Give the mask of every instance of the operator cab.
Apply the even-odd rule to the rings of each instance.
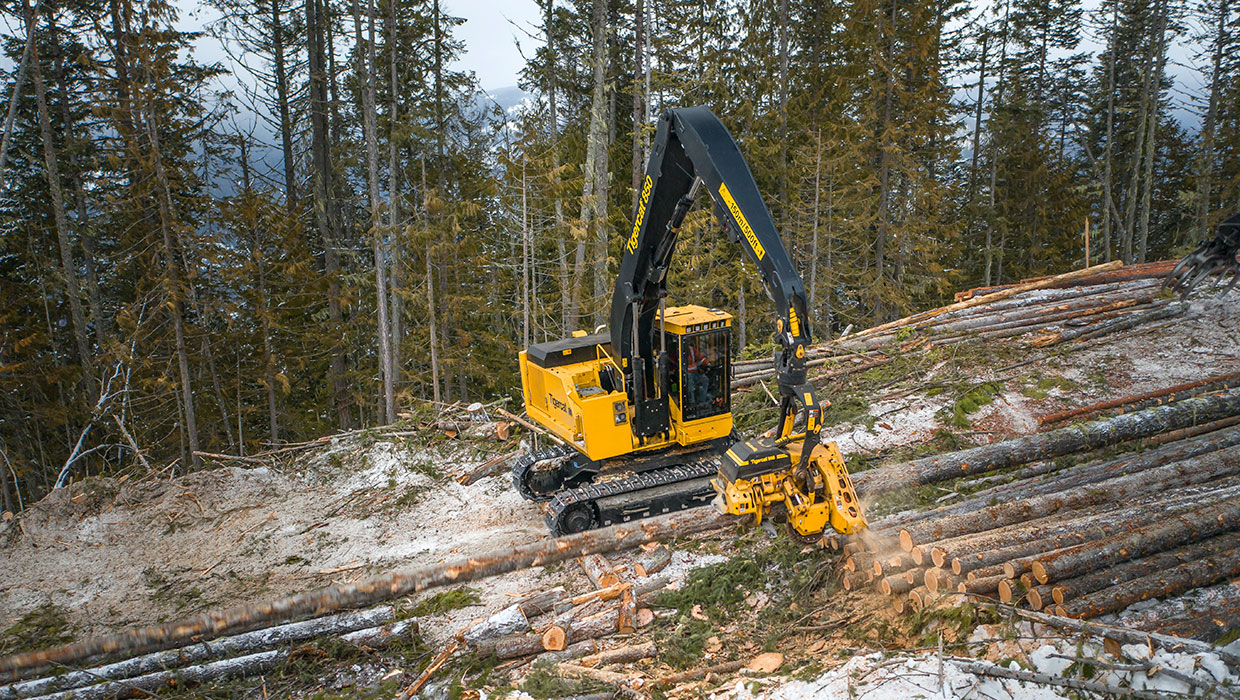
[[[692,305],[681,307],[666,308],[663,318],[664,335],[669,361],[669,378],[668,395],[671,400],[674,422],[681,425],[730,413],[730,328],[732,317],[724,311]]]

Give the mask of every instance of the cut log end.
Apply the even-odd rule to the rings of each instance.
[[[542,633],[541,640],[543,649],[547,651],[561,651],[566,648],[567,634],[564,628],[557,625],[551,625]]]
[[[943,549],[939,547],[933,547],[931,550],[931,559],[935,567],[944,568],[945,564],[948,560],[948,553]]]
[[[1040,592],[1035,588],[1028,590],[1026,598],[1031,608],[1036,611],[1042,610],[1045,602]]]
[[[915,565],[922,566],[926,564],[928,558],[924,549],[919,546],[913,546],[909,551],[910,556]]]
[[[914,545],[910,532],[906,529],[902,528],[898,535],[898,541],[899,545],[903,551],[911,553]]]
[[[1050,579],[1048,571],[1041,561],[1034,561],[1031,567],[1032,573],[1039,583],[1045,584],[1049,582]]]
[[[1010,579],[1006,579],[999,582],[998,590],[1000,601],[1005,604],[1011,604],[1017,594],[1017,583]]]

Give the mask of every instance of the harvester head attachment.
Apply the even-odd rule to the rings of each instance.
[[[1201,242],[1195,250],[1180,261],[1164,281],[1163,288],[1170,288],[1180,293],[1182,298],[1186,298],[1202,281],[1213,275],[1218,274],[1214,287],[1227,283],[1222,294],[1226,293],[1240,281],[1240,263],[1237,259],[1237,254],[1240,250],[1240,212],[1219,224],[1214,239]]]

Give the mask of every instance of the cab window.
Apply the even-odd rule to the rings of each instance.
[[[729,372],[729,336],[726,328],[685,336],[681,340],[679,358],[679,372],[674,372],[673,376],[679,375],[682,420],[690,421],[722,414],[730,411]]]

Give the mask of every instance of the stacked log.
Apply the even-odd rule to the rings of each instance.
[[[1042,333],[1027,344],[1035,348],[1071,341],[1085,341],[1161,321],[1183,312],[1182,306],[1157,296],[1162,279],[1173,262],[1123,267],[1117,262],[993,289],[979,295],[972,293],[952,304],[807,347],[807,363],[816,381],[836,379],[890,363],[896,355],[926,352],[936,347],[960,345],[981,339],[994,340]],[[733,362],[732,389],[743,389],[773,377],[773,366],[769,358]]]
[[[1136,602],[1174,594],[1240,576],[1240,428],[1228,425],[1200,435],[1183,433],[1179,421],[1163,413],[1142,436],[1158,435],[1155,427],[1180,437],[1141,453],[1124,455],[1052,471],[1017,472],[1016,481],[988,488],[965,501],[929,511],[900,514],[874,523],[870,533],[845,544],[844,578],[849,589],[869,585],[892,598],[896,610],[920,610],[946,596],[966,595],[1077,618],[1088,618],[1118,611]],[[1046,445],[1035,442],[1051,433],[989,452],[970,450],[919,462],[870,479],[867,489],[873,494],[876,484],[932,483],[946,474],[978,472],[978,457],[1001,455],[982,464],[1008,466],[1045,452]],[[1077,434],[1094,435],[1128,424],[1112,418]]]

